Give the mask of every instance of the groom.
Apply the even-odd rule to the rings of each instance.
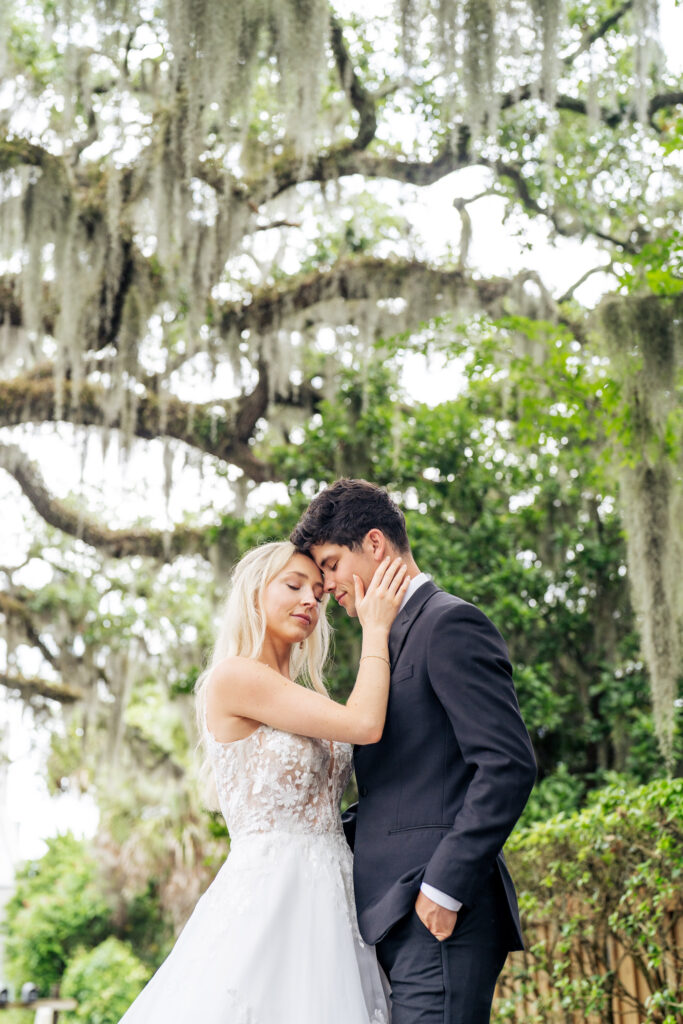
[[[501,850],[523,808],[535,781],[536,767],[531,744],[519,711],[505,644],[492,623],[474,606],[439,589],[417,566],[411,554],[402,512],[383,489],[363,480],[341,479],[320,493],[312,502],[290,537],[296,547],[312,556],[324,574],[324,591],[332,593],[349,616],[355,617],[354,574],[367,586],[384,555],[403,555],[412,581],[390,633],[391,687],[386,723],[380,742],[354,750],[359,801],[344,817],[345,832],[355,854],[354,875],[359,924],[364,939],[375,947],[392,987],[392,1024],[488,1024],[495,983],[509,950],[523,948],[515,891]]]

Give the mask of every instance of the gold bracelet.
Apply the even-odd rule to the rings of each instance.
[[[391,668],[391,664],[388,658],[382,656],[371,654],[366,655],[361,655],[360,661],[364,660],[368,658],[375,658],[384,661]]]

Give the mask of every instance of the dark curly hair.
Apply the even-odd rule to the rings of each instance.
[[[400,553],[409,550],[404,514],[383,488],[362,479],[339,479],[315,497],[291,534],[290,539],[300,552],[308,553],[313,545],[329,542],[346,546],[354,550],[360,549],[363,540],[370,529],[379,529]]]

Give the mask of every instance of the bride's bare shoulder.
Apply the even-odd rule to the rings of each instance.
[[[210,674],[208,682],[211,687],[221,690],[227,688],[235,688],[246,683],[265,682],[263,683],[274,682],[278,679],[278,674],[266,665],[251,658],[236,655],[232,655],[223,659],[215,665]]]

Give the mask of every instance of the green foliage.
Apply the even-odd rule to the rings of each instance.
[[[37,93],[52,81],[59,66],[59,51],[53,40],[45,32],[41,32],[39,25],[31,18],[16,14],[9,21],[6,43],[8,53],[16,67],[28,72],[27,79]]]
[[[158,967],[168,953],[173,941],[173,929],[161,901],[159,885],[154,879],[150,879],[139,890],[131,895],[115,891],[116,879],[107,878],[104,886],[106,899],[114,909],[114,937],[131,947],[140,960],[150,971]]]
[[[96,862],[85,846],[69,833],[47,841],[48,851],[41,860],[29,862],[18,871],[15,890],[6,907],[6,956],[9,976],[17,986],[32,980],[43,994],[48,994],[51,988],[58,984],[67,964],[79,947],[96,945],[111,932],[111,911],[103,895]]]
[[[621,954],[631,957],[642,974],[653,998],[639,1001],[637,992],[630,992],[644,1022],[680,1021],[683,966],[676,944],[676,927],[683,917],[683,780],[662,780],[635,789],[619,782],[593,794],[589,806],[575,814],[562,813],[514,833],[506,850],[521,897],[520,901],[529,947],[527,953],[509,965],[504,979],[505,999],[499,1004],[497,1021],[515,1020],[515,1008],[526,1000],[537,1006],[533,1020],[538,1024],[554,1021],[563,1008],[586,1017],[593,1013],[606,1020],[613,995],[623,995],[623,979],[618,967]],[[543,986],[542,973],[550,984]]]
[[[647,674],[639,658],[638,637],[627,587],[626,551],[610,451],[611,407],[604,400],[610,381],[608,363],[585,353],[568,328],[518,315],[493,323],[477,320],[458,332],[444,319],[425,328],[425,353],[465,360],[459,395],[434,407],[410,401],[397,382],[400,359],[413,340],[398,337],[378,348],[383,363],[371,362],[362,375],[349,370],[340,375],[337,395],[322,402],[296,442],[275,449],[278,462],[288,478],[292,507],[278,506],[252,522],[240,538],[246,543],[284,535],[315,489],[338,475],[358,475],[384,483],[403,501],[416,560],[440,585],[479,604],[500,628],[510,647],[521,706],[533,738],[542,778],[549,781],[529,807],[530,821],[561,808],[560,795],[564,791],[567,811],[579,806],[583,793],[615,769],[643,782],[664,769],[651,728]],[[332,605],[329,612],[336,631],[335,659],[328,676],[332,693],[343,698],[352,686],[358,654],[358,628]]]
[[[127,891],[112,865],[111,851],[104,847],[94,850],[90,843],[66,834],[47,841],[48,849],[41,859],[29,862],[18,871],[15,890],[7,905],[5,925],[8,975],[16,986],[31,979],[45,995],[61,984],[65,971],[87,990],[89,975],[95,976],[111,952],[111,977],[115,978],[122,954],[145,967],[130,970],[130,987],[124,990],[126,997],[138,982],[142,983],[167,953],[172,934],[161,904],[158,886],[152,881],[143,880],[137,891]],[[90,951],[100,952],[90,961]],[[87,1014],[77,1019],[88,1020]]]
[[[644,244],[638,252],[633,254],[622,254],[615,265],[624,292],[644,291],[662,296],[679,294],[683,289],[683,233],[674,230],[666,237]]]
[[[543,822],[560,814],[569,814],[578,809],[582,802],[586,786],[579,776],[571,774],[564,763],[560,762],[555,770],[536,784],[517,826],[517,831],[530,827],[534,823]]]
[[[64,1014],[64,1020],[86,1024],[116,1024],[149,979],[150,971],[135,955],[130,946],[113,937],[110,937],[96,947],[87,951],[80,951],[70,962],[63,979],[61,996],[78,1000],[78,1010]]]

